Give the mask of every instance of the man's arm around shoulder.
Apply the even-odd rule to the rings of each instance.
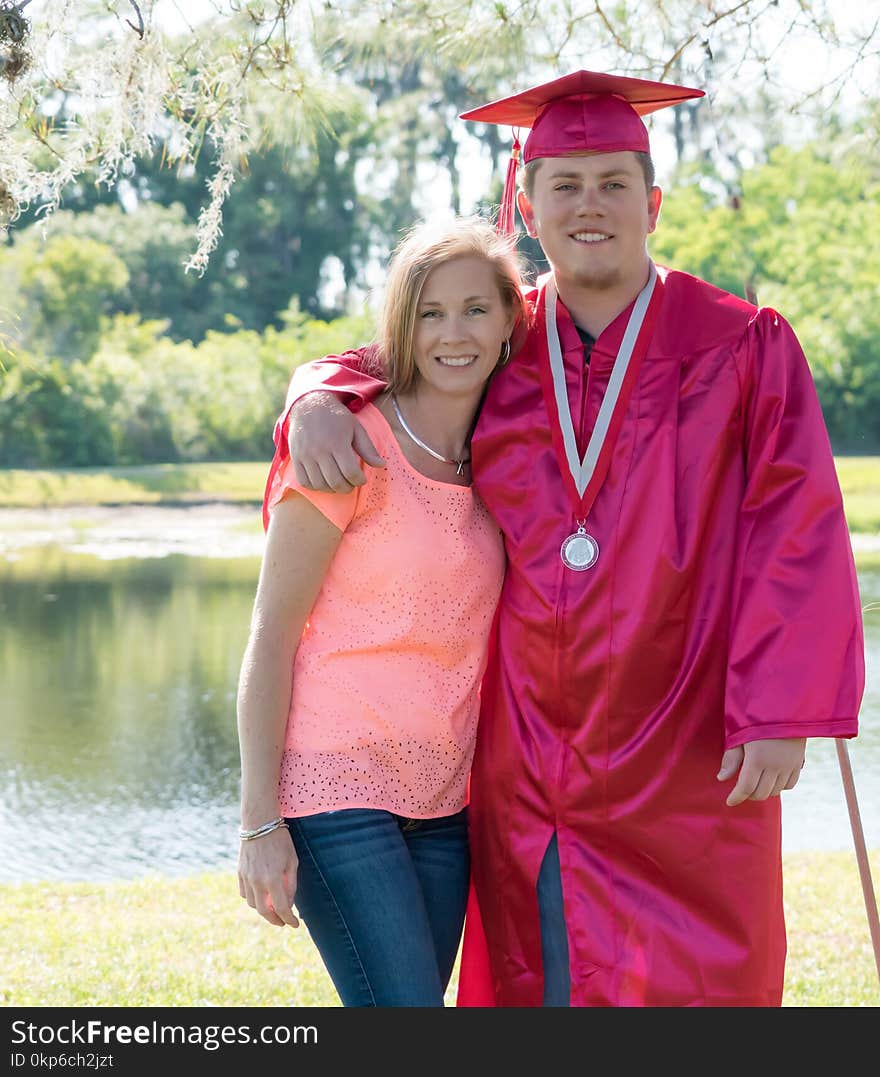
[[[297,480],[306,487],[327,492],[347,493],[365,481],[360,461],[375,467],[384,467],[385,463],[361,423],[352,413],[385,389],[377,348],[373,344],[300,366],[294,373],[288,391],[285,411],[278,421],[275,432],[276,456],[289,454],[293,462]]]

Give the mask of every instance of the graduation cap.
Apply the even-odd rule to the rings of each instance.
[[[541,157],[558,157],[576,154],[628,151],[649,152],[649,137],[641,116],[686,100],[704,96],[704,91],[684,86],[580,70],[516,94],[467,111],[459,116],[463,119],[531,129],[522,149],[515,133],[498,223],[499,230],[508,233],[514,232],[514,199],[518,161],[521,153],[524,164]]]

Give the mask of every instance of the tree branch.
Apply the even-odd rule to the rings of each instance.
[[[596,13],[604,25],[609,35],[616,46],[624,53],[628,51],[627,45],[621,38],[614,27],[608,16],[600,5],[597,0],[594,5]]]
[[[130,20],[126,19],[126,23],[136,32],[141,39],[143,39],[145,30],[145,26],[142,14],[135,0],[129,0],[137,15],[138,19],[139,25],[135,26]]]
[[[702,24],[706,29],[710,29],[723,20],[735,14],[742,9],[750,6],[753,0],[742,0],[733,7],[725,11],[719,13],[713,18]]]

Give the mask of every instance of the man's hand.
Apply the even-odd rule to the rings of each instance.
[[[361,423],[333,393],[322,391],[309,392],[292,407],[289,418],[288,445],[297,481],[306,487],[317,491],[348,493],[366,481],[359,461],[374,467],[385,467],[385,461],[379,454]]]
[[[728,806],[735,806],[748,799],[761,801],[794,787],[797,783],[805,758],[806,738],[785,738],[752,741],[724,752],[717,780],[722,781],[730,780],[739,770],[737,782],[725,801]]]

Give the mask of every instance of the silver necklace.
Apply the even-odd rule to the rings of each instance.
[[[422,449],[438,461],[456,465],[456,475],[462,475],[464,467],[470,460],[469,456],[458,459],[451,459],[442,455],[423,442],[409,427],[402,414],[395,394],[391,393],[391,397],[396,416],[402,427],[409,437]]]

